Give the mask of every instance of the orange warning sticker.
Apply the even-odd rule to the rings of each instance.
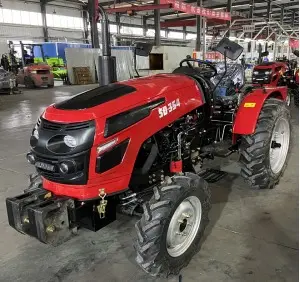
[[[256,103],[245,103],[244,106],[246,108],[254,108],[256,105]]]

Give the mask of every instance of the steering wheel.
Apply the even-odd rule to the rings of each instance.
[[[213,77],[217,75],[218,73],[216,67],[211,63],[201,60],[189,58],[186,58],[180,62],[180,66],[181,68],[183,63],[187,63],[188,66],[196,71],[198,70],[196,68],[192,66],[191,62],[197,62],[199,67],[201,63],[207,66],[214,72],[213,75],[210,71],[202,72],[201,73],[202,75],[206,74],[210,74],[210,77]]]

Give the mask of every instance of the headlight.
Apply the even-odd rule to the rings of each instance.
[[[265,71],[265,75],[267,75],[271,74],[271,71]]]
[[[67,174],[76,172],[76,165],[75,161],[64,161],[59,164],[59,169],[62,174]]]
[[[32,135],[37,139],[39,139],[39,134],[37,129],[34,129],[33,134]]]
[[[75,138],[69,135],[68,135],[64,137],[64,142],[67,146],[71,148],[75,148],[77,146],[77,142]]]
[[[32,153],[28,153],[26,156],[27,160],[30,164],[34,164],[35,162],[35,157]]]
[[[30,72],[30,73],[35,74],[37,74],[37,71],[35,70],[31,71]]]
[[[256,75],[260,73],[258,71],[254,71],[253,74]]]

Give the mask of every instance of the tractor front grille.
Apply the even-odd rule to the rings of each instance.
[[[257,71],[256,69],[255,74],[253,72],[252,81],[253,83],[264,84],[269,84],[271,81],[271,74],[266,74],[264,73],[268,70],[259,70]]]
[[[66,124],[62,123],[57,123],[46,120],[42,118],[40,119],[42,120],[38,121],[38,126],[41,124],[42,129],[52,131],[57,131],[61,130],[70,131],[85,129],[90,127],[94,125],[93,124],[91,121],[80,122],[76,123],[70,123]]]
[[[45,156],[40,154],[36,154],[33,150],[35,157],[35,163],[41,163],[47,165],[54,166],[54,171],[40,168],[36,166],[37,171],[45,178],[51,181],[59,183],[77,185],[82,185],[87,183],[88,177],[89,166],[90,150],[74,155],[70,155],[61,157],[55,156],[56,157],[50,156]],[[59,166],[61,162],[70,160],[76,162],[78,169],[77,171],[71,174],[64,174],[60,171]]]

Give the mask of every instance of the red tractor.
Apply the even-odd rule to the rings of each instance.
[[[285,102],[287,95],[287,87],[260,87],[254,89],[241,99],[225,99],[230,95],[221,89],[219,98],[215,98],[215,91],[221,84],[222,78],[213,85],[211,78],[217,75],[216,66],[207,62],[189,58],[183,60],[173,74],[162,74],[113,83],[90,90],[62,102],[49,106],[39,118],[30,138],[31,149],[27,156],[28,161],[36,167],[38,175],[32,179],[31,186],[21,195],[6,199],[9,224],[19,232],[32,236],[44,243],[58,245],[74,236],[80,227],[97,231],[116,219],[116,211],[140,217],[135,226],[137,234],[135,243],[137,263],[150,275],[177,274],[200,249],[200,242],[209,220],[208,215],[211,205],[211,194],[207,181],[197,174],[197,167],[205,167],[202,161],[216,157],[226,157],[236,152],[240,155],[241,175],[253,189],[272,189],[279,181],[286,167],[290,144],[290,113]],[[226,57],[236,61],[243,48],[225,38],[218,45],[217,50],[224,55],[226,69]],[[200,67],[192,67],[195,61]]]
[[[252,83],[253,87],[264,85],[266,87],[286,86],[288,89],[288,95],[286,101],[289,107],[291,100],[291,96],[294,96],[294,101],[295,105],[300,104],[298,103],[299,89],[299,84],[297,84],[297,79],[298,75],[297,68],[297,61],[288,61],[287,59],[283,59],[273,62],[264,62],[254,67],[252,75]],[[265,52],[261,55],[264,56],[268,54],[268,52]],[[297,52],[295,54],[297,57]]]
[[[258,65],[254,67],[252,77],[252,84],[255,85],[262,85],[262,83],[265,87],[269,87],[284,86],[286,85],[283,78],[283,74],[287,71],[288,71],[288,67],[286,63],[284,62],[265,62],[263,63]]]

